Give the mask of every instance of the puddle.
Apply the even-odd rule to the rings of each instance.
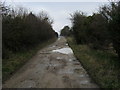
[[[85,75],[80,75],[80,77],[85,77]]]
[[[85,81],[80,81],[80,84],[86,84],[90,82],[87,80],[83,80]]]
[[[66,45],[67,46],[68,46],[67,42]]]
[[[73,74],[74,72],[73,67],[69,66],[65,68],[58,71],[60,72],[57,73],[62,74]]]
[[[72,61],[72,59],[69,59],[69,61]]]
[[[47,65],[51,67],[61,66],[61,64],[57,63],[53,63],[51,64],[51,63]]]
[[[56,52],[64,54],[73,54],[73,52],[71,48],[63,48],[61,49],[57,49],[52,51],[52,52]]]
[[[54,47],[56,46],[51,46]]]
[[[63,59],[61,57],[57,57],[56,59]]]
[[[74,72],[73,71],[69,69],[70,70],[61,70],[60,69],[59,74],[73,74]]]

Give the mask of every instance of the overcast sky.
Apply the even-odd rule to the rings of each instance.
[[[70,18],[70,14],[71,14],[77,10],[83,11],[84,12],[88,14],[86,15],[90,15],[94,12],[97,12],[99,8],[99,6],[106,4],[108,4],[108,0],[6,0],[7,3],[8,1],[11,6],[19,7],[20,6],[25,7],[34,13],[39,13],[40,11],[44,11],[48,13],[50,17],[54,20],[53,27],[54,30],[58,32],[66,25],[72,26],[71,25],[71,23],[69,19]],[[1,0],[3,1],[5,0]]]

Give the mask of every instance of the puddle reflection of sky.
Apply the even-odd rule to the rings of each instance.
[[[64,54],[73,54],[73,52],[71,48],[63,48],[61,49],[57,49],[52,51],[52,52],[56,52]]]

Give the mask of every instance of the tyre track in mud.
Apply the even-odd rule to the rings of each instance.
[[[98,87],[91,79],[84,68],[82,66],[78,60],[75,57],[71,49],[66,42],[66,40],[64,37],[60,37],[56,42],[41,50],[30,60],[17,72],[8,80],[3,84],[3,88],[98,88]]]

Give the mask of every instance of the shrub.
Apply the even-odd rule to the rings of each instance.
[[[3,58],[9,58],[9,52],[13,52],[14,53],[29,49],[30,48],[34,46],[38,45],[38,44],[55,37],[57,36],[51,25],[52,23],[49,17],[46,13],[41,12],[38,16],[32,13],[33,12],[27,13],[27,11],[23,9],[25,8],[19,8],[17,11],[8,7],[4,6],[6,5],[1,4],[3,13],[2,14],[3,18],[2,23],[3,27],[2,32],[3,38],[2,36],[3,54]]]

